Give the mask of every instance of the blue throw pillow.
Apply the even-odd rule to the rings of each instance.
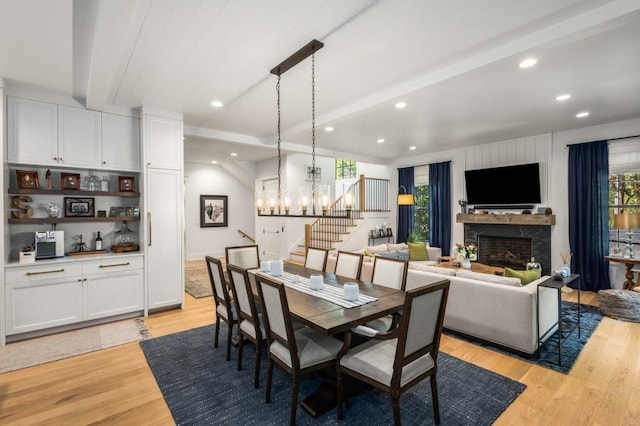
[[[401,250],[382,252],[377,254],[377,256],[395,259],[400,260],[409,260],[409,251],[410,250],[406,249],[405,250]]]

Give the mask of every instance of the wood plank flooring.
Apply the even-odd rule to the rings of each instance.
[[[497,421],[496,425],[640,425],[640,324],[623,322],[604,317],[570,374],[565,375],[443,335],[441,347],[443,351],[526,384],[527,388]],[[0,425],[31,425],[128,424],[173,425],[173,419],[138,344],[132,343],[125,345],[0,375]],[[214,318],[212,297],[195,299],[187,294],[185,309],[157,313],[146,318],[149,331],[156,337],[213,323]],[[595,293],[583,292],[582,303],[596,304]],[[564,298],[575,301],[577,296],[575,291]]]

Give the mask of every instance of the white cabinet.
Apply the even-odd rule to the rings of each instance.
[[[145,202],[147,208],[146,221],[146,278],[148,295],[147,308],[152,309],[168,307],[182,304],[184,300],[183,223],[183,193],[182,172],[172,170],[148,168],[146,173]]]
[[[155,116],[156,115],[145,114],[144,121],[144,150],[145,162],[148,167],[181,170],[183,169],[183,134],[182,121],[170,118]]]
[[[102,148],[101,113],[96,111],[89,110],[64,106],[58,106],[58,150],[59,156],[58,160],[60,165],[69,165],[92,168],[98,168],[102,167]]]
[[[103,162],[102,167],[106,169],[126,171],[141,171],[140,120],[136,118],[106,113],[102,113],[102,156]]]
[[[53,261],[38,265],[19,265],[7,267],[5,271],[6,284],[5,291],[6,335],[11,335],[130,313],[142,312],[144,308],[143,256],[139,254],[124,256],[108,256],[98,259]]]
[[[7,97],[7,115],[8,119],[7,126],[8,135],[7,148],[7,161],[15,163],[46,165],[58,165],[58,106],[54,104],[12,97]]]

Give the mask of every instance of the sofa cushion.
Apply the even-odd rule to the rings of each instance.
[[[523,271],[519,271],[511,269],[512,268],[505,267],[505,277],[514,277],[519,279],[522,285],[528,284],[540,278],[541,276],[541,269],[536,269]]]
[[[455,275],[459,277],[473,279],[481,281],[512,286],[517,287],[521,287],[521,283],[519,278],[509,277],[505,277],[493,274],[482,273],[476,272],[461,269],[457,270]]]
[[[398,250],[383,252],[377,254],[378,256],[383,257],[400,260],[409,260],[409,255],[410,257],[409,250],[407,249],[405,250]]]
[[[449,268],[439,267],[425,264],[421,262],[410,262],[409,267],[412,269],[444,275],[451,276],[456,276],[456,270]]]
[[[387,243],[387,250],[389,251],[402,250],[406,250],[408,249],[408,245],[404,243],[393,244],[389,243],[388,245]]]
[[[373,254],[377,254],[381,252],[385,252],[388,251],[388,245],[386,244],[379,244],[381,245],[371,246],[367,247],[366,249],[369,253]]]
[[[429,260],[425,241],[420,243],[407,243],[409,248],[409,260],[414,261],[424,261]]]

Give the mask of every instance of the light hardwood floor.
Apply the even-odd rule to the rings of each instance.
[[[497,421],[496,425],[640,425],[640,324],[622,322],[605,317],[591,338],[570,374],[566,375],[446,336],[442,338],[441,350],[458,357],[526,384],[527,388]],[[56,424],[67,425],[90,424],[173,424],[173,419],[137,342],[125,345],[0,375],[0,425]],[[149,330],[156,337],[213,323],[213,298],[195,299],[186,294],[186,308],[151,315],[146,320]],[[595,293],[582,292],[582,303],[596,304]],[[576,291],[564,297],[570,300],[576,300]]]

